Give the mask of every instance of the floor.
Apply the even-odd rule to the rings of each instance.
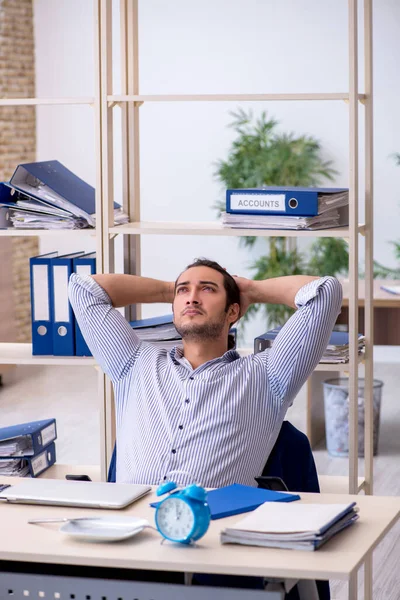
[[[48,367],[18,366],[4,375],[4,385],[0,389],[0,427],[18,422],[53,417],[57,419],[58,432],[57,449],[57,461],[62,464],[99,464],[99,414],[96,395],[97,373],[94,367]],[[384,382],[379,447],[379,452],[374,464],[374,493],[378,495],[400,495],[400,403],[398,398],[400,365],[396,355],[393,363],[376,362],[374,376]],[[374,552],[374,600],[400,600],[400,521]],[[347,459],[331,457],[323,447],[314,451],[319,474],[347,475]],[[305,430],[305,390],[302,390],[288,413],[288,418],[295,426]],[[340,582],[331,582],[332,598],[336,600],[345,600],[347,596],[347,586]],[[359,576],[359,597],[362,598],[363,578],[361,570]],[[378,361],[384,357],[377,353]],[[360,459],[360,475],[363,467]]]

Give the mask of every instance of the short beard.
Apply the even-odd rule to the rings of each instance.
[[[190,324],[179,326],[175,325],[176,330],[181,336],[183,340],[193,342],[198,342],[207,341],[213,339],[219,338],[224,328],[224,322],[222,321],[211,323],[207,323],[200,325],[194,324]]]

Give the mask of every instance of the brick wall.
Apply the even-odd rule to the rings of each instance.
[[[35,74],[32,0],[0,0],[0,97],[6,98],[35,97]],[[20,237],[10,238],[2,237],[0,241],[4,255],[12,256],[9,264],[0,264],[0,281],[12,283],[12,289],[6,289],[2,286],[1,294],[5,298],[9,319],[7,326],[7,338],[13,330],[14,341],[30,341],[29,263],[29,257],[38,253],[38,239],[34,237]],[[23,106],[6,107],[2,106],[0,110],[0,181],[8,180],[19,163],[35,161],[36,156],[36,130],[35,107]],[[4,341],[5,334],[0,321],[0,341]],[[16,324],[10,329],[11,320]],[[4,320],[4,309],[1,314]],[[9,270],[6,276],[5,269]]]

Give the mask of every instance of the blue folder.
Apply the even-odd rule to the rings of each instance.
[[[31,305],[32,345],[32,355],[53,355],[53,290],[51,260],[57,256],[57,252],[50,253],[30,258],[30,283]]]
[[[234,484],[210,491],[207,495],[207,500],[211,514],[211,519],[214,520],[252,511],[265,502],[292,502],[300,499],[300,495],[284,492],[280,492],[238,484]],[[151,507],[156,507],[159,502],[151,503]]]
[[[82,276],[85,275],[91,275],[96,273],[96,252],[84,254],[73,259],[73,272]],[[83,336],[77,320],[75,318],[75,356],[93,356]]]
[[[18,441],[19,438],[26,438],[29,443],[29,447],[23,451],[23,456],[31,456],[36,454],[43,450],[48,445],[54,441],[57,437],[56,421],[55,418],[51,418],[42,420],[18,424],[0,428],[0,443],[2,447],[6,444]]]
[[[95,212],[95,189],[72,172],[56,159],[48,161],[20,164],[16,169],[10,180],[11,187],[35,199],[66,210],[86,220],[92,226],[96,225],[93,216]],[[114,208],[120,208],[120,204],[114,203]]]
[[[53,324],[52,328],[53,342],[53,354],[56,356],[75,356],[75,317],[69,301],[68,292],[68,285],[70,276],[73,271],[73,259],[84,254],[83,252],[77,252],[75,253],[58,256],[51,259],[51,265],[53,288]]]
[[[266,186],[261,188],[239,189],[228,189],[226,192],[226,213],[248,214],[271,215],[281,215],[310,217],[318,215],[318,210],[319,206],[318,199],[320,194],[336,194],[348,192],[348,188],[327,188],[305,187],[286,187]]]
[[[7,466],[13,470],[13,476],[25,476],[29,475],[35,478],[55,463],[56,459],[56,452],[55,443],[53,442],[40,452],[34,456],[4,457],[0,457],[0,471],[2,467],[2,462],[8,462]],[[28,473],[25,473],[27,466],[29,470]]]

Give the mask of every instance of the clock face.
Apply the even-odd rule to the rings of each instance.
[[[157,511],[157,524],[160,531],[167,538],[178,541],[186,539],[192,532],[194,525],[194,515],[189,505],[183,500],[181,498],[172,496],[163,501]]]

